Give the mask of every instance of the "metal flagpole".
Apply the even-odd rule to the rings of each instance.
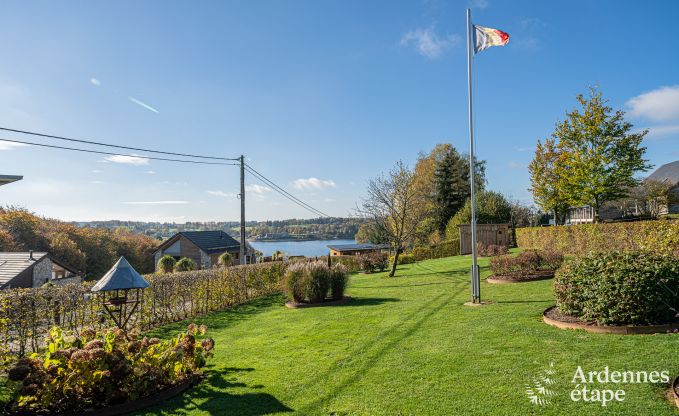
[[[480,279],[477,260],[476,225],[475,186],[475,164],[473,134],[472,99],[472,65],[473,47],[472,43],[473,39],[473,27],[471,23],[471,10],[467,8],[467,22],[468,76],[468,95],[469,117],[469,139],[470,143],[469,164],[470,171],[469,176],[470,180],[471,202],[471,222],[470,226],[471,230],[472,258],[471,279],[472,299],[472,303],[481,303],[480,292]]]

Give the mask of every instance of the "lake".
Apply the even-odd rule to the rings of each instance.
[[[301,241],[250,241],[250,244],[257,250],[262,252],[264,256],[271,256],[277,249],[289,256],[294,255],[303,255],[309,257],[314,257],[328,254],[328,250],[327,245],[352,244],[356,244],[355,240],[344,239],[340,240],[323,240]]]

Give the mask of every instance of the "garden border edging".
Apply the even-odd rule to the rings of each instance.
[[[679,330],[679,323],[658,325],[653,325],[635,326],[631,325],[619,326],[602,326],[576,322],[565,322],[550,318],[546,314],[557,306],[553,306],[543,311],[543,322],[549,325],[562,329],[580,329],[592,333],[616,334],[621,335],[631,335],[652,334],[672,332]]]

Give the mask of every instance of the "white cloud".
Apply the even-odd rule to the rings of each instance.
[[[401,37],[400,44],[405,47],[412,45],[421,55],[431,59],[435,59],[441,56],[444,51],[450,47],[457,46],[461,43],[461,37],[458,35],[450,35],[442,37],[435,33],[434,28],[427,28],[425,29],[420,28],[408,32]]]
[[[489,1],[487,0],[470,0],[469,2],[470,8],[484,9],[488,7],[489,5]]]
[[[336,184],[332,179],[324,180],[312,177],[306,179],[304,178],[297,179],[292,182],[292,186],[296,189],[301,190],[321,190],[329,188],[335,188]]]
[[[129,156],[123,155],[111,155],[113,156],[108,156],[103,159],[103,161],[121,164],[126,164],[138,166],[148,165],[150,160],[144,157],[133,155]]]
[[[90,83],[95,86],[100,86],[101,84],[101,83],[98,79],[93,77],[94,78],[90,78]]]
[[[102,170],[94,169],[96,170],[92,170],[91,172],[96,174],[100,173],[104,173],[103,172]]]
[[[160,201],[132,201],[122,202],[122,204],[131,205],[182,205],[190,203],[188,201],[178,200],[162,200]]]
[[[228,193],[223,191],[217,190],[208,190],[207,193],[213,196],[222,197],[227,197],[232,198],[237,196],[237,194],[235,193]]]
[[[246,192],[250,192],[259,195],[261,195],[267,192],[271,192],[273,190],[272,189],[266,186],[261,185],[257,184],[253,184],[249,185],[246,185],[245,188]]]
[[[155,113],[159,113],[159,111],[153,107],[133,97],[128,97],[130,101],[146,109]]]
[[[659,126],[654,126],[648,127],[649,131],[646,137],[649,138],[653,138],[665,136],[675,134],[679,134],[679,125],[661,125]]]
[[[156,174],[156,172],[151,170],[147,171],[145,173],[153,175],[154,174]]]
[[[627,102],[631,115],[655,121],[664,121],[679,120],[679,85],[662,87],[642,94],[632,98]]]
[[[99,180],[95,180],[90,182],[93,184],[103,184],[106,182]]]
[[[29,146],[27,145],[22,143],[18,143],[10,142],[0,141],[0,151],[7,150],[12,150],[16,148]]]

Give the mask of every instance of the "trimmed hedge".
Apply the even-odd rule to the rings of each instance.
[[[527,250],[520,253],[516,256],[506,255],[494,257],[490,259],[489,266],[493,276],[499,278],[503,277],[514,278],[524,278],[532,276],[542,272],[553,272],[559,268],[563,261],[563,257],[560,253],[538,250]]]
[[[564,254],[579,255],[594,251],[602,252],[638,250],[644,250],[661,254],[670,254],[679,252],[679,221],[659,220],[655,221],[646,221],[618,223],[585,224],[568,226],[520,228],[516,229],[517,243],[518,247],[530,249],[550,249],[558,251]]]
[[[580,318],[585,321],[593,321],[601,325],[660,324],[676,322],[679,308],[679,262],[676,257],[637,251],[620,253],[593,253],[567,261],[557,272],[554,282],[554,290],[557,306],[562,313]]]

